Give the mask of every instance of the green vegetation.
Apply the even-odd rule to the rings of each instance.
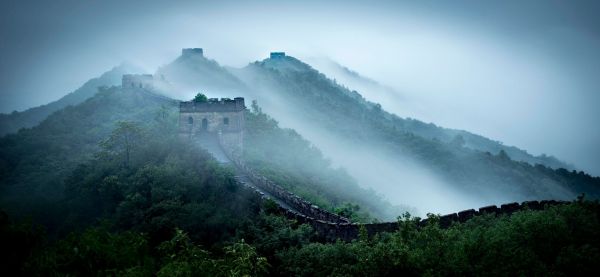
[[[104,89],[86,102],[56,112],[38,126],[0,139],[0,268],[0,276],[107,276],[254,276],[445,275],[590,275],[600,270],[596,262],[600,257],[600,206],[598,202],[580,201],[539,211],[520,211],[509,217],[484,215],[446,229],[439,229],[435,215],[430,218],[428,227],[417,228],[417,220],[407,215],[399,219],[400,230],[393,233],[382,233],[369,238],[363,228],[358,240],[350,242],[322,243],[311,227],[279,216],[272,202],[263,203],[255,193],[235,182],[232,169],[218,163],[206,152],[177,139],[177,120],[174,102],[142,90],[111,89]],[[253,110],[246,113],[248,127],[244,157],[249,165],[284,186],[321,206],[356,220],[367,222],[387,208],[374,193],[362,189],[341,169],[334,168],[315,147],[292,130],[279,128],[277,123],[253,104]],[[548,175],[563,176],[574,187],[589,183],[590,177],[582,173],[534,167]],[[511,161],[507,154],[483,156],[497,163],[530,167]],[[463,147],[458,140],[452,147]]]
[[[56,101],[40,106],[32,108],[19,112],[15,111],[9,114],[0,114],[0,136],[16,132],[22,128],[30,128],[35,126],[47,118],[49,115],[70,105],[77,105],[92,97],[98,91],[98,87],[107,86],[105,87],[120,85],[122,75],[131,72],[139,71],[138,69],[126,64],[122,64],[106,72],[100,76],[89,80],[79,88]]]
[[[384,159],[396,160],[400,157],[408,157],[424,164],[439,177],[463,193],[493,193],[507,195],[516,195],[522,199],[545,198],[569,198],[584,193],[594,199],[600,198],[600,178],[583,173],[551,168],[514,160],[521,157],[523,153],[513,157],[508,155],[517,153],[513,149],[481,145],[488,143],[466,133],[456,132],[447,137],[433,131],[432,126],[426,128],[409,119],[404,119],[382,110],[380,105],[366,101],[360,94],[343,87],[300,61],[290,57],[275,63],[269,60],[253,63],[244,69],[248,72],[252,72],[250,80],[264,87],[266,91],[276,91],[278,99],[286,99],[286,113],[303,115],[295,118],[316,129],[331,132],[341,144],[367,146],[375,145],[378,147],[366,147]],[[462,135],[464,143],[456,144],[461,141],[456,135]],[[494,153],[477,150],[488,149]],[[506,155],[500,156],[502,149]]]
[[[203,103],[208,101],[208,100],[207,96],[201,93],[199,93],[193,98],[193,102],[199,103]]]
[[[375,217],[382,218],[390,212],[395,208],[385,202],[371,190],[360,188],[354,179],[341,168],[333,168],[330,161],[324,158],[319,150],[293,130],[279,128],[278,123],[263,112],[257,104],[253,101],[251,110],[245,114],[246,124],[245,147],[244,157],[248,166],[255,169],[262,175],[311,202],[323,208],[343,215],[356,222],[371,222]]]
[[[435,216],[430,217],[430,224],[422,228],[416,227],[417,220],[407,215],[400,219],[401,230],[393,233],[383,233],[369,238],[364,234],[356,241],[325,244],[309,240],[307,226],[293,227],[289,221],[273,216],[262,215],[253,226],[261,231],[245,233],[254,241],[235,240],[211,251],[195,243],[190,234],[176,228],[160,241],[153,241],[148,234],[135,231],[112,232],[102,225],[73,233],[58,241],[45,242],[41,231],[26,224],[9,223],[5,216],[0,223],[0,237],[3,243],[1,268],[4,274],[54,275],[219,276],[318,276],[477,275],[497,276],[516,275],[589,276],[600,270],[597,261],[600,257],[600,203],[583,201],[561,206],[550,207],[542,211],[521,211],[509,216],[478,216],[462,224],[455,224],[447,229],[439,229]],[[266,227],[260,222],[268,222]]]
[[[92,158],[100,149],[101,142],[109,137],[117,121],[134,121],[149,130],[154,129],[160,133],[173,133],[176,129],[175,102],[142,91],[132,90],[125,92],[116,87],[102,89],[92,98],[76,106],[69,106],[54,113],[36,127],[22,130],[17,133],[0,138],[0,205],[10,213],[22,216],[33,215],[36,221],[52,225],[47,219],[56,218],[47,212],[58,212],[57,216],[63,212],[56,209],[46,209],[46,205],[52,205],[64,197],[65,180],[78,165]]]
[[[543,211],[524,211],[518,212],[509,217],[503,216],[497,218],[491,215],[477,217],[463,224],[456,224],[448,229],[440,229],[436,224],[431,224],[424,228],[418,230],[415,220],[409,217],[401,218],[401,231],[351,243],[338,242],[334,244],[312,243],[299,248],[285,250],[279,253],[278,257],[283,263],[279,273],[283,275],[303,276],[326,275],[342,276],[359,275],[363,276],[414,275],[510,276],[514,275],[535,276],[557,275],[562,276],[588,276],[600,270],[597,261],[600,257],[600,207],[598,203],[583,202],[557,207],[552,207]]]

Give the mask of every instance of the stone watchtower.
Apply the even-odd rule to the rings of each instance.
[[[286,57],[285,52],[271,52],[270,54],[270,58],[273,59],[281,59]]]
[[[212,98],[205,102],[198,102],[192,101],[184,102],[180,102],[179,127],[179,134],[181,138],[196,140],[202,142],[209,142],[212,140],[218,139],[223,146],[235,150],[241,151],[243,141],[244,119],[244,112],[246,108],[242,97],[237,97],[232,100],[227,98]]]

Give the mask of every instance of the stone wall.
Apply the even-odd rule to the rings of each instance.
[[[244,173],[253,184],[272,195],[297,211],[299,212],[288,211],[314,220],[321,220],[326,222],[341,223],[350,223],[348,219],[320,208],[303,199],[255,172],[244,164],[241,159],[241,153],[236,153],[235,150],[228,147],[223,143],[223,138],[219,139],[225,153],[235,166]]]
[[[243,150],[243,138],[244,134],[243,131],[239,131],[241,132],[222,132],[218,134],[219,136],[219,143],[225,147],[223,148],[230,149],[231,155],[237,156],[241,155],[241,154]]]
[[[278,212],[288,218],[296,221],[300,224],[310,224],[316,232],[320,240],[330,242],[340,239],[344,241],[349,241],[358,238],[359,230],[363,225],[369,236],[383,232],[393,232],[399,229],[400,226],[398,222],[390,222],[363,224],[351,223],[348,219],[319,208],[313,205],[265,178],[246,166],[241,159],[239,153],[235,153],[232,149],[228,148],[220,141],[222,147],[227,156],[237,168],[247,175],[253,184],[266,191],[296,210],[294,211],[278,205]],[[520,203],[515,202],[501,205],[500,208],[494,205],[482,207],[477,210],[471,209],[440,216],[438,225],[442,228],[448,228],[454,223],[461,223],[470,219],[475,216],[486,214],[503,215],[509,215],[515,212],[527,209],[534,210],[541,210],[549,206],[562,205],[571,202],[550,200],[542,201],[528,201]],[[428,225],[428,219],[424,219],[419,222],[420,227]],[[266,198],[263,194],[257,191],[261,195]]]
[[[399,222],[389,222],[365,224],[329,222],[308,217],[280,207],[279,210],[280,214],[295,220],[300,224],[305,223],[312,226],[322,241],[327,241],[331,242],[340,239],[344,241],[350,241],[358,238],[360,226],[364,226],[369,236],[383,232],[394,232],[400,228]],[[564,201],[547,200],[543,201],[528,201],[521,203],[514,203],[504,204],[499,207],[495,206],[489,206],[483,207],[477,210],[472,209],[446,215],[439,217],[439,226],[442,228],[448,228],[454,223],[462,223],[475,216],[484,214],[505,215],[510,215],[515,212],[527,209],[532,210],[541,210],[550,206],[561,205],[571,203]],[[419,227],[423,227],[428,224],[428,219],[424,219],[419,222]]]
[[[243,139],[244,121],[244,109],[245,111],[244,99],[238,97],[233,100],[227,99],[212,99],[207,102],[196,103],[192,101],[186,102],[180,102],[179,125],[179,133],[182,138],[186,137],[191,138],[198,137],[207,132],[216,134],[221,133],[226,144],[231,147],[235,146],[240,148]]]
[[[219,131],[226,132],[242,132],[243,128],[243,112],[180,112],[179,117],[179,121],[180,133],[195,134],[205,131],[215,133]],[[206,129],[204,129],[203,122],[204,120],[206,123]]]

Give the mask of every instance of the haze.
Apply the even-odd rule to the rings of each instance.
[[[597,77],[600,67],[600,23],[596,17],[599,5],[591,1],[505,1],[501,3],[485,3],[477,1],[398,3],[394,1],[373,2],[281,3],[273,1],[247,2],[147,1],[143,4],[118,1],[3,1],[0,5],[0,77],[0,112],[20,110],[50,102],[77,88],[87,80],[126,60],[151,72],[175,58],[182,47],[203,47],[207,56],[225,65],[240,67],[252,61],[263,59],[271,51],[280,50],[298,58],[326,57],[394,89],[402,97],[381,104],[386,109],[404,117],[412,117],[446,127],[463,129],[525,149],[534,154],[549,153],[595,175],[600,175],[600,136],[599,83]],[[358,91],[368,99],[376,101],[377,97],[366,91]]]

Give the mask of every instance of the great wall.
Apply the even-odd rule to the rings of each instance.
[[[250,167],[246,166],[241,156],[244,126],[244,114],[246,110],[243,98],[239,97],[232,100],[225,98],[221,100],[214,98],[202,103],[188,102],[180,102],[180,137],[197,142],[199,146],[206,149],[218,160],[223,163],[229,163],[235,168],[237,181],[256,192],[264,201],[268,199],[274,201],[280,214],[301,224],[308,224],[312,226],[319,238],[323,241],[334,241],[338,239],[345,241],[350,241],[357,238],[361,227],[365,228],[369,236],[383,232],[394,232],[400,228],[400,224],[396,222],[370,223],[365,224],[353,223],[348,219],[318,207],[290,192],[281,186],[262,176]],[[547,200],[543,201],[528,201],[520,203],[515,202],[502,205],[498,207],[494,205],[482,207],[477,210],[471,209],[445,215],[439,217],[439,227],[448,228],[454,223],[462,223],[476,216],[485,214],[504,215],[510,215],[515,212],[527,209],[534,210],[541,210],[549,206],[560,205],[570,203],[565,201]],[[139,88],[148,90],[153,88],[151,75],[123,75],[123,88]],[[184,49],[186,55],[201,55],[201,49]],[[417,224],[422,227],[428,224],[428,219],[423,219]],[[275,53],[278,57],[285,54]]]
[[[239,155],[235,155],[235,149],[230,148],[219,139],[219,144],[225,155],[236,169],[238,176],[248,176],[250,182],[240,182],[244,185],[253,189],[265,200],[269,199],[274,200],[278,204],[282,202],[288,205],[278,205],[278,213],[296,221],[301,224],[303,223],[311,225],[320,239],[324,241],[334,241],[338,239],[349,241],[358,238],[360,227],[364,226],[369,236],[383,232],[393,232],[399,230],[400,224],[396,222],[369,223],[365,224],[351,222],[346,218],[322,209],[304,200],[264,177],[245,165]],[[476,216],[485,214],[504,215],[510,215],[515,212],[523,210],[541,210],[549,206],[560,205],[570,203],[565,201],[546,200],[542,201],[527,201],[520,203],[515,202],[504,204],[499,207],[495,205],[482,207],[477,210],[471,209],[445,215],[439,217],[439,227],[448,228],[454,223],[462,223]],[[422,227],[428,224],[428,219],[423,219],[417,224]]]

